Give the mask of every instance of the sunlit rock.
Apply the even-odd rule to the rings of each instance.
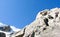
[[[25,27],[25,30],[24,28],[22,32],[22,29],[21,31],[17,33],[15,37],[56,37],[60,37],[60,8],[55,8],[48,10],[48,9],[41,11],[37,14],[36,18],[32,23]],[[22,34],[21,35],[21,33],[22,33]],[[23,35],[24,36],[22,36],[22,35]]]

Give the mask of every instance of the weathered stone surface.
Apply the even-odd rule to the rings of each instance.
[[[5,33],[1,33],[0,31],[0,37],[6,37]]]
[[[54,8],[49,10],[48,9],[41,11],[37,14],[36,19],[32,23],[24,27],[23,29],[20,30],[21,29],[15,28],[14,26],[7,26],[7,25],[4,25],[2,23],[0,23],[0,37],[60,37],[60,8]],[[3,25],[3,26],[2,25]]]
[[[12,35],[16,33],[21,30],[13,26],[6,25],[2,23],[0,23],[0,37],[16,37]]]
[[[32,23],[28,25],[23,29],[17,33],[16,33],[15,37],[60,37],[60,8],[55,8],[48,10],[48,9],[41,11],[38,13],[36,18]]]

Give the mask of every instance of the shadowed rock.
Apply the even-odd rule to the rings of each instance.
[[[5,33],[0,32],[0,37],[6,37]]]
[[[48,25],[49,27],[48,21],[47,17],[46,19],[45,17],[44,21],[47,27]]]

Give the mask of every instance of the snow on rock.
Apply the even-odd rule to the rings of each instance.
[[[16,27],[7,25],[2,23],[0,23],[0,37],[13,37],[15,36],[11,36],[19,31],[21,30],[17,28]]]
[[[36,19],[30,24],[26,26],[22,29],[21,30],[13,26],[6,25],[2,23],[0,23],[0,37],[60,37],[60,8],[54,8],[52,9],[48,10],[50,9],[46,9],[42,11],[41,11],[37,14]]]
[[[48,10],[48,9],[41,11],[37,14],[36,18],[32,23],[25,27],[26,28],[20,29],[22,30],[15,34],[15,37],[60,37],[60,8],[55,8]]]
[[[10,26],[14,32],[17,32],[21,30],[13,26]]]

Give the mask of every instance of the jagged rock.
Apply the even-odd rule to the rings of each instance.
[[[60,8],[55,8],[48,10],[48,9],[41,11],[38,13],[36,19],[30,24],[25,27],[25,30],[23,29],[17,33],[16,32],[15,37],[60,37]]]
[[[0,23],[0,37],[60,37],[60,8],[55,8],[48,10],[48,9],[41,11],[37,14],[36,19],[30,24],[26,26],[22,29],[21,30],[17,28],[13,27],[15,26],[10,26]]]
[[[21,30],[17,28],[16,28],[13,26],[6,25],[2,23],[0,23],[0,37],[16,37],[11,35],[13,35],[13,34],[18,32],[19,31]]]

